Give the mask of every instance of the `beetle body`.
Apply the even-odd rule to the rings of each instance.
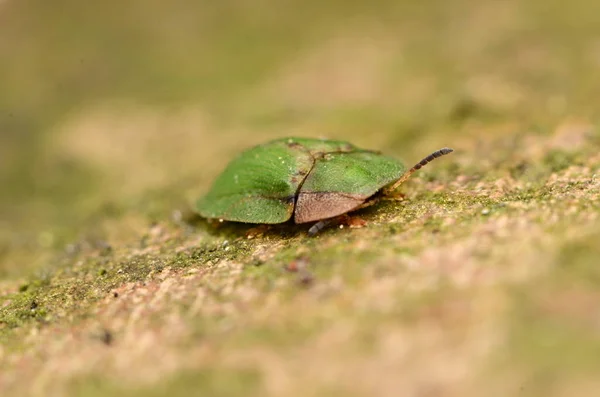
[[[361,149],[347,142],[304,138],[286,138],[272,141],[245,151],[230,163],[215,181],[210,191],[197,202],[197,211],[204,217],[247,223],[276,224],[292,220],[297,224],[330,219],[362,207],[375,195],[393,186],[406,174],[404,165],[398,160],[375,151]]]

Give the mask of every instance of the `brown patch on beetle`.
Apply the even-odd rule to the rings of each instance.
[[[294,216],[295,223],[305,223],[334,217],[348,212],[362,205],[367,197],[360,195],[354,195],[331,192],[301,192],[298,196]]]

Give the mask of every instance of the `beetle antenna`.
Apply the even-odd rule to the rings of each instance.
[[[411,175],[418,170],[435,159],[447,154],[453,152],[453,149],[446,147],[432,153],[428,156],[424,158],[401,176],[391,187],[385,189],[385,193],[389,193],[393,191],[399,187],[403,183],[410,178]]]

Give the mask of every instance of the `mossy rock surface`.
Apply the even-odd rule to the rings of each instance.
[[[600,339],[598,335],[600,208],[600,135],[598,127],[600,3],[591,0],[549,1],[379,1],[198,2],[105,2],[94,8],[71,1],[0,1],[0,378],[0,396],[188,396],[191,391],[206,396],[371,396],[375,395],[488,396],[588,396],[600,389]],[[309,226],[284,224],[269,227],[203,220],[190,210],[226,164],[245,148],[287,136],[335,139],[382,152],[411,165],[433,150],[448,145],[456,152],[420,171],[401,188],[404,200],[384,201],[311,238],[306,233]]]

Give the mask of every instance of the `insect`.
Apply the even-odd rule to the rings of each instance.
[[[276,140],[248,149],[235,158],[216,179],[210,191],[197,201],[196,208],[201,216],[220,220],[259,224],[279,224],[292,220],[297,224],[316,222],[308,231],[313,236],[338,216],[373,204],[383,198],[393,195],[394,191],[416,171],[434,159],[452,152],[448,147],[432,153],[407,171],[401,161],[375,151],[361,149],[345,141],[304,138],[285,138]]]

